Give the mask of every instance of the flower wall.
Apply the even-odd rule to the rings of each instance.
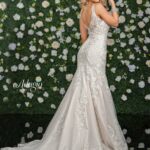
[[[79,5],[79,1],[67,0],[29,0],[0,0],[0,82],[0,114],[9,113],[46,114],[50,114],[56,111],[68,88],[77,67],[77,54],[81,46],[79,28],[79,14],[80,10]],[[150,113],[150,31],[150,4],[149,0],[136,0],[132,1],[128,0],[118,0],[116,4],[119,10],[119,21],[120,23],[118,28],[110,28],[108,38],[107,73],[108,81],[114,100],[116,108],[118,113],[141,113],[146,114]]]

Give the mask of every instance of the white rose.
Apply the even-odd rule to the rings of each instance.
[[[36,47],[32,45],[29,47],[29,50],[33,52],[36,51]]]
[[[8,46],[9,50],[15,50],[16,48],[16,43],[10,43]]]
[[[35,24],[35,26],[39,28],[43,26],[43,22],[41,21],[37,21]]]
[[[145,24],[143,21],[140,21],[138,24],[139,27],[142,28],[146,25]]]
[[[41,97],[38,97],[37,99],[39,103],[43,103],[44,101],[45,100]]]
[[[35,78],[36,82],[41,82],[42,80],[43,79],[39,76],[38,76]]]
[[[13,17],[15,21],[21,20],[19,19],[21,18],[19,14],[15,14]]]
[[[150,100],[150,94],[148,94],[145,96],[145,100]]]
[[[146,63],[147,66],[150,67],[150,60],[147,60]]]
[[[11,71],[14,72],[18,70],[16,69],[18,69],[16,65],[12,65],[14,66],[11,66]]]
[[[7,7],[6,3],[4,2],[0,2],[0,10],[3,10],[4,11]]]
[[[52,78],[55,72],[55,69],[54,68],[50,68],[48,75],[48,76],[52,76]]]
[[[74,23],[73,19],[69,18],[68,18],[66,22],[66,23],[70,28]]]
[[[19,71],[20,70],[24,70],[24,66],[21,62],[18,66]]]
[[[43,131],[43,127],[38,127],[37,132],[38,133],[42,133]]]
[[[21,2],[20,1],[17,5],[18,8],[20,9],[24,8],[24,4]]]
[[[55,104],[51,104],[51,106],[49,106],[53,109],[57,109],[56,108]]]
[[[42,2],[42,7],[45,8],[49,7],[49,5],[50,5],[48,1],[46,1],[46,0]]]
[[[60,88],[59,94],[60,93],[61,95],[65,94],[65,89],[64,88]]]
[[[21,31],[20,31],[16,34],[18,38],[22,39],[24,35]]]
[[[114,45],[115,42],[114,39],[110,39],[110,37],[107,41],[107,45],[111,46]]]
[[[115,80],[119,82],[120,82],[121,78],[121,76],[117,76]]]
[[[44,97],[48,97],[49,96],[48,92],[45,91],[43,94]]]
[[[51,48],[58,49],[60,47],[60,43],[56,41],[54,41],[51,46],[53,47]]]
[[[122,100],[125,101],[127,100],[127,97],[124,93],[121,97]]]
[[[72,80],[73,76],[73,74],[66,74],[66,80],[70,82]]]
[[[119,23],[124,23],[126,19],[124,16],[119,16]]]
[[[34,98],[33,97],[33,93],[29,92],[27,92],[27,97],[30,99]]]
[[[145,82],[144,81],[140,81],[139,83],[138,81],[139,88],[144,88],[145,86]]]
[[[137,4],[142,4],[142,0],[136,0]]]
[[[150,77],[148,77],[148,82],[150,85]]]
[[[116,87],[114,85],[110,85],[110,89],[113,93],[116,89]]]

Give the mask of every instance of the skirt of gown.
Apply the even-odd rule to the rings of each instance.
[[[109,88],[105,70],[106,68],[106,56],[107,52],[106,45],[106,36],[101,36],[99,40],[95,40],[90,36],[86,41],[81,47],[77,55],[77,67],[76,71],[68,88],[59,106],[47,128],[41,140],[34,140],[30,142],[23,144],[18,144],[18,147],[9,147],[1,148],[1,150],[128,150],[127,144],[120,126],[117,119],[117,116],[112,96]]]

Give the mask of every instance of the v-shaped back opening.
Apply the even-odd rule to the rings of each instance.
[[[96,5],[92,4],[91,9],[91,15],[90,20],[88,25],[85,24],[83,20],[82,21],[84,25],[87,29],[89,29],[91,22],[94,16],[99,19],[102,20],[99,16],[98,17],[95,10],[95,6]]]

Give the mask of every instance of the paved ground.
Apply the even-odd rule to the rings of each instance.
[[[30,141],[34,139],[41,139],[44,132],[46,128],[52,117],[52,115],[0,115],[0,147],[9,146],[14,146],[21,142],[26,142]],[[132,115],[130,115],[118,114],[118,119],[119,121],[129,146],[130,150],[139,150],[137,149],[144,150],[150,150],[150,116]]]

